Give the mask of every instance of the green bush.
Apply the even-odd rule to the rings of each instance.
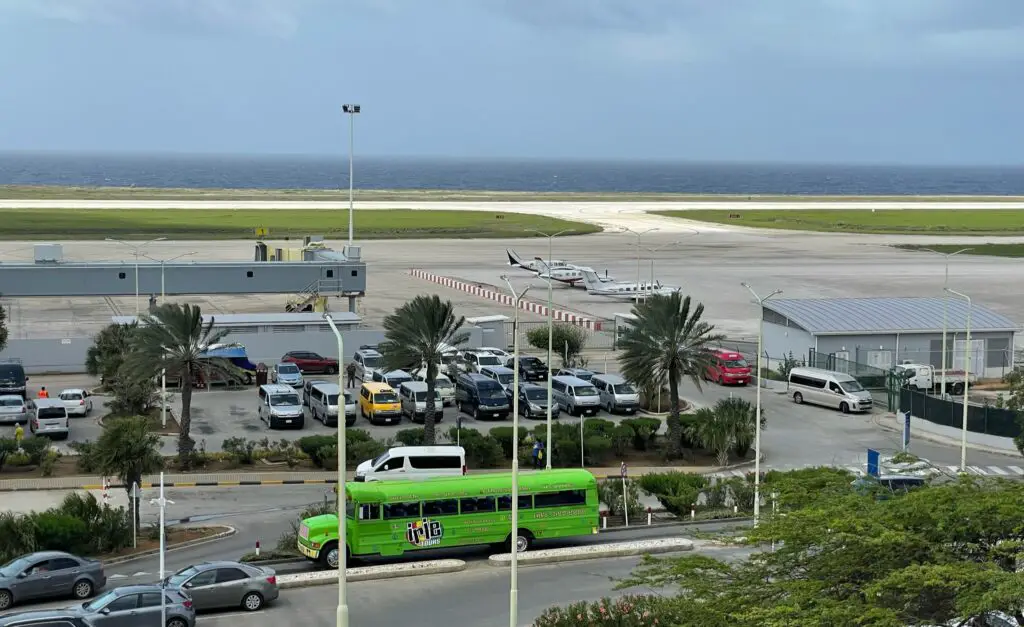
[[[656,497],[665,509],[678,516],[689,515],[692,506],[696,504],[701,491],[707,487],[707,480],[704,476],[673,471],[674,472],[644,474],[640,478],[640,486],[643,490]]]
[[[585,438],[584,456],[586,464],[590,466],[601,466],[606,462],[612,447],[612,441],[610,437],[599,435],[590,435]]]
[[[59,550],[85,555],[96,555],[113,552],[126,547],[131,541],[131,521],[128,509],[103,506],[90,494],[68,494],[60,506],[43,511],[26,514],[6,513],[0,514],[0,562],[6,562],[21,555],[41,550]]]
[[[630,428],[620,424],[613,429],[611,436],[612,449],[615,455],[620,457],[624,456],[634,441],[634,431]]]
[[[693,429],[693,425],[697,422],[697,418],[695,414],[680,414],[681,434],[681,439],[680,444],[682,449],[696,450],[701,448],[700,443],[696,439],[692,437]]]
[[[365,461],[374,459],[387,451],[389,447],[386,443],[378,440],[369,439],[355,442],[350,441],[346,443],[346,465],[348,469],[353,469],[361,463]],[[336,452],[338,450],[336,445],[331,446],[335,454],[331,464],[335,470],[337,466]]]
[[[43,477],[50,477],[55,469],[57,461],[63,456],[58,451],[52,450],[47,450],[39,465],[39,468]]]
[[[693,615],[686,616],[672,607],[671,598],[654,595],[645,596],[624,596],[616,599],[604,598],[595,602],[581,601],[562,607],[553,607],[546,610],[535,621],[532,627],[594,627],[600,625],[606,625],[610,627],[644,627],[654,625],[669,625],[680,624],[684,620],[693,620]]]
[[[712,481],[702,493],[706,497],[702,507],[706,509],[713,510],[725,508],[726,498],[729,493],[726,482],[722,480]]]
[[[6,464],[10,456],[16,453],[18,449],[18,442],[13,438],[0,438],[0,470]]]
[[[741,512],[751,512],[753,509],[755,494],[753,482],[753,474],[751,473],[744,477],[732,477],[728,479],[725,485],[726,489],[731,497],[733,503]]]
[[[22,452],[28,456],[30,465],[40,465],[45,457],[47,452],[51,446],[51,442],[48,438],[42,437],[29,437],[22,440],[21,445]]]
[[[333,457],[337,458],[337,438],[332,436],[320,435],[302,437],[295,442],[300,450],[308,456],[313,464],[318,467],[323,467],[323,459],[320,454],[321,450],[333,446],[334,448],[334,453]],[[351,443],[351,438],[346,442]],[[350,435],[346,432],[346,436]]]
[[[604,419],[592,418],[584,421],[584,434],[585,438],[593,435],[600,436],[606,436],[610,437],[615,425],[612,421]]]
[[[506,461],[502,447],[496,439],[482,434],[477,430],[464,428],[460,430],[456,427],[451,427],[448,433],[449,441],[453,443],[459,442],[461,446],[465,449],[467,466],[472,469],[497,468],[505,465]]]
[[[255,452],[258,445],[257,441],[239,437],[226,438],[222,445],[222,449],[225,453],[229,454],[236,463],[247,465],[253,464],[255,460]]]
[[[80,554],[88,552],[88,538],[89,530],[86,522],[69,514],[63,513],[58,510],[49,510],[35,514],[33,518],[38,550],[60,550]]]
[[[23,468],[29,466],[31,463],[31,458],[26,454],[20,451],[9,455],[6,460],[5,466],[16,468]]]
[[[511,459],[513,451],[513,428],[509,426],[501,426],[490,429],[489,435],[497,441],[502,448],[503,454],[506,459]],[[518,436],[518,441],[521,445],[530,431],[525,427],[519,427]]]
[[[610,515],[620,515],[623,510],[623,487],[621,478],[607,478],[598,482],[598,490],[600,502],[607,505]],[[639,487],[636,481],[632,479],[626,479],[626,503],[628,507],[628,512],[631,517],[639,515],[643,508],[639,500]]]
[[[551,456],[552,467],[579,467],[581,462],[580,443],[579,438],[577,433],[576,437],[554,437],[554,447],[548,447],[548,451]]]
[[[425,439],[425,432],[423,428],[411,428],[400,430],[395,434],[395,441],[405,446],[423,446]]]
[[[638,417],[622,420],[619,425],[627,427],[633,432],[633,447],[640,451],[647,450],[651,448],[657,436],[657,432],[661,427],[663,421],[653,418]]]
[[[77,453],[76,458],[76,465],[79,471],[86,473],[91,473],[98,472],[99,468],[98,459],[96,452],[95,443],[89,440],[83,441],[72,441],[67,444],[68,448]]]

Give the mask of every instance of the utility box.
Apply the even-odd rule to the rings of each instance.
[[[345,255],[346,259],[350,260],[357,261],[361,259],[361,246],[345,246],[343,250],[343,254]]]
[[[52,263],[59,263],[63,262],[63,248],[62,244],[38,244],[34,246],[34,260],[36,264],[41,263],[45,264]]]

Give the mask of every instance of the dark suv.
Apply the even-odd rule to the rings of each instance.
[[[0,362],[0,395],[19,395],[24,398],[28,398],[26,385],[28,380],[23,367],[20,363],[12,362]]]
[[[325,357],[317,353],[306,351],[292,351],[285,354],[281,359],[281,363],[294,363],[304,373],[319,373],[334,374],[338,372],[339,364],[338,360],[333,358]]]
[[[520,377],[528,381],[546,381],[549,375],[549,370],[542,360],[533,356],[520,356],[518,360]],[[506,366],[510,368],[514,368],[514,358],[510,357],[506,362]]]
[[[506,419],[509,415],[511,410],[508,396],[501,384],[489,377],[475,373],[464,373],[459,376],[456,382],[456,404],[458,411],[472,415],[475,419],[491,418]]]

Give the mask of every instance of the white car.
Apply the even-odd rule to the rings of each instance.
[[[86,391],[82,389],[65,389],[59,394],[58,398],[65,405],[68,416],[87,416],[93,411],[93,401],[90,394]]]
[[[511,353],[503,349],[498,348],[494,347],[480,347],[477,351],[490,353],[497,356],[501,358],[502,362],[503,363],[513,356]]]

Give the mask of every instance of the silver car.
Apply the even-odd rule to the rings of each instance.
[[[10,609],[14,604],[34,600],[48,600],[71,597],[78,599],[87,599],[106,584],[106,578],[101,562],[56,551],[44,551],[23,556],[0,567],[0,611]]]
[[[223,561],[221,562],[206,562],[188,567],[167,578],[165,582],[169,589],[180,589],[190,596],[197,610],[202,611],[215,609],[238,608],[248,611],[259,611],[265,604],[277,600],[279,593],[275,571],[269,568],[255,566],[233,562]]]
[[[288,385],[294,388],[302,387],[303,383],[303,376],[298,366],[294,363],[286,362],[277,364],[272,368],[271,377],[271,382],[279,384]]]
[[[0,398],[0,423],[16,423],[23,424],[28,422],[29,418],[29,413],[26,401],[19,395],[2,395]]]
[[[158,585],[135,585],[116,588],[77,608],[78,614],[94,627],[194,627],[196,623],[194,606],[188,595],[182,591],[173,589],[163,589]],[[166,622],[161,624],[161,613],[166,613]],[[164,596],[163,604],[160,596]]]

